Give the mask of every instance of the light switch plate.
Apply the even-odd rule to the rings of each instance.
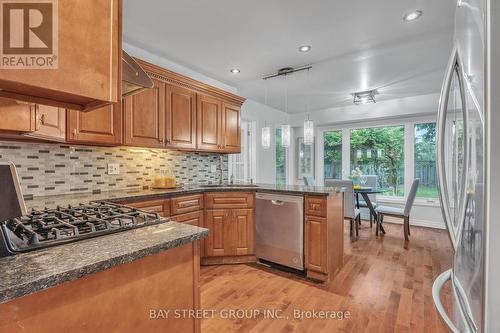
[[[217,166],[215,164],[211,164],[211,172],[214,173],[217,171]]]
[[[107,166],[108,175],[119,175],[120,173],[120,164],[118,163],[108,163]]]

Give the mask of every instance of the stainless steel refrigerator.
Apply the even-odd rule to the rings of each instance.
[[[440,196],[443,217],[446,223],[454,251],[452,268],[442,273],[435,281],[433,287],[433,297],[437,310],[448,327],[454,332],[483,332],[485,282],[485,245],[487,225],[486,211],[485,170],[486,157],[485,140],[485,83],[487,71],[486,60],[487,0],[458,0],[455,16],[454,48],[452,52],[442,89],[438,116],[437,149],[438,173]],[[451,281],[452,309],[447,312],[443,306],[440,297],[440,290],[447,281]]]

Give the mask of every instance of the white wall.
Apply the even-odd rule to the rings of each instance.
[[[254,143],[255,151],[255,155],[253,160],[255,165],[252,169],[256,171],[255,180],[259,183],[275,184],[276,172],[275,162],[276,158],[275,141],[275,129],[285,122],[289,122],[289,115],[283,112],[252,100],[247,100],[243,105],[241,111],[242,120],[254,122],[255,132]],[[271,144],[269,149],[264,149],[261,144],[261,130],[266,124],[271,128]]]
[[[424,95],[384,101],[373,104],[359,105],[353,105],[316,111],[310,113],[310,119],[314,121],[316,126],[337,125],[344,123],[356,122],[361,120],[364,121],[370,121],[404,117],[413,117],[437,114],[439,94],[431,94],[429,95]],[[305,112],[300,114],[295,114],[291,116],[291,122],[292,126],[302,126],[304,120],[306,116]]]

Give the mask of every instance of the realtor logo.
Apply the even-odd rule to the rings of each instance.
[[[58,30],[57,0],[0,0],[1,35],[0,58],[0,69],[55,69],[58,65]]]

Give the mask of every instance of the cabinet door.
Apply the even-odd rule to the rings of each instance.
[[[254,213],[253,209],[235,209],[231,211],[232,218],[231,220],[232,228],[231,239],[232,237],[231,255],[250,255],[254,254]]]
[[[205,241],[205,256],[209,257],[224,256],[230,255],[229,252],[231,245],[229,236],[231,233],[230,226],[231,228],[230,218],[227,210],[217,209],[215,210],[206,210],[205,221],[204,226],[209,230],[209,234]]]
[[[121,25],[122,19],[122,1],[110,0],[74,0],[70,1],[58,1],[56,14],[58,20],[55,26],[57,39],[57,57],[48,56],[47,65],[55,59],[59,59],[56,68],[41,69],[18,69],[0,68],[0,95],[27,101],[48,101],[46,104],[75,109],[88,109],[109,104],[118,100],[120,96],[119,89],[120,82],[119,77],[122,49],[121,45],[122,33]],[[45,25],[29,33],[36,33],[41,38],[40,42],[51,46],[50,29]],[[46,17],[41,17],[34,20],[42,20],[37,24],[46,23]],[[26,29],[25,42],[30,38]]]
[[[4,131],[23,132],[29,132],[35,130],[35,106],[31,104],[10,99],[0,97],[0,130]]]
[[[196,149],[196,94],[192,91],[188,89],[171,85],[166,85],[166,141],[167,147],[186,149]]]
[[[313,216],[305,216],[305,265],[307,269],[313,270],[318,272],[327,273],[327,222],[326,218]]]
[[[119,145],[122,141],[122,121],[121,102],[115,104],[106,106],[89,112],[85,112],[70,110],[67,113],[67,142],[83,143],[103,145]]]
[[[35,131],[27,135],[33,137],[43,139],[59,141],[65,141],[66,135],[66,110],[62,108],[55,107],[43,105],[35,105]]]
[[[240,107],[227,103],[223,103],[222,121],[223,129],[223,150],[226,152],[235,153],[239,153],[241,150],[241,141],[240,118]]]
[[[124,101],[125,107],[125,145],[144,147],[164,147],[165,133],[165,83],[154,79],[154,87],[133,95],[126,97]]]
[[[222,106],[220,100],[206,95],[198,94],[197,117],[198,117],[197,126],[198,126],[197,145],[198,150],[219,151],[222,149]]]

